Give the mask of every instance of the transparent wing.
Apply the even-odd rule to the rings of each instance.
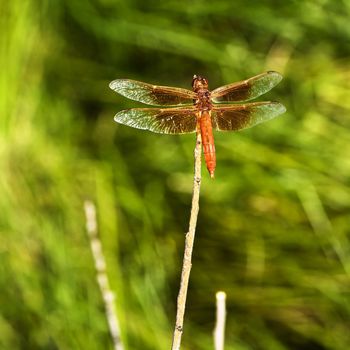
[[[229,105],[216,105],[212,110],[211,117],[212,115],[212,124],[214,129],[220,131],[236,131],[242,129],[249,128],[258,124],[272,119],[286,111],[286,108],[281,103],[275,102],[256,102],[258,103],[253,103]]]
[[[172,87],[152,85],[142,82],[126,79],[118,79],[113,81],[109,85],[110,88],[120,94],[130,99],[150,105],[160,106],[163,105],[176,105],[193,104],[193,99],[195,99],[196,95],[193,91],[185,89]]]
[[[256,76],[246,80],[234,83],[220,87],[211,92],[211,98],[214,103],[230,102],[239,101],[247,101],[256,98],[272,89],[275,86],[282,80],[282,76],[278,73],[273,71],[270,71]]]
[[[168,108],[164,109],[156,108],[140,108],[124,110],[117,113],[114,119],[117,122],[135,128],[149,130],[156,133],[173,134],[191,133],[196,131],[196,109],[193,107],[180,107],[176,108]]]

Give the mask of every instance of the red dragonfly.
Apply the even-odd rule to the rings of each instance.
[[[275,102],[260,102],[233,104],[229,102],[244,102],[254,99],[270,90],[280,82],[282,77],[278,72],[268,71],[252,78],[220,87],[212,91],[208,91],[208,80],[195,74],[192,81],[193,91],[181,88],[154,85],[127,79],[119,79],[112,81],[109,85],[111,89],[128,98],[149,105],[166,107],[150,108],[136,108],[119,111],[114,118],[116,122],[136,128],[149,130],[157,133],[172,134],[179,134],[196,132],[201,134],[203,151],[209,175],[213,178],[216,165],[216,160],[213,130],[222,131],[235,131],[250,127],[273,118],[285,112],[286,108],[281,103]]]

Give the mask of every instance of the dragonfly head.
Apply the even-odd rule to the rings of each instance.
[[[203,89],[208,89],[208,83],[207,79],[200,76],[194,75],[193,78],[192,83],[193,91],[197,92],[198,90]]]

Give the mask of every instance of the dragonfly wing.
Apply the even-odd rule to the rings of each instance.
[[[258,102],[254,103],[225,105],[216,105],[213,109],[211,114],[212,118],[212,124],[214,129],[220,131],[235,131],[251,127],[268,120],[272,119],[286,111],[286,108],[281,103],[275,102]]]
[[[247,101],[256,98],[261,95],[266,93],[279,83],[282,79],[282,75],[274,71],[270,71],[256,76],[246,80],[223,86],[218,88],[211,92],[211,98],[214,103],[230,102],[239,101]]]
[[[163,105],[174,105],[193,104],[193,99],[195,99],[196,95],[193,91],[185,89],[172,87],[154,85],[127,79],[119,79],[112,81],[109,85],[110,88],[120,94],[130,99],[150,105],[160,106]]]
[[[168,108],[164,109],[156,108],[140,108],[124,110],[117,113],[114,119],[117,122],[135,128],[149,130],[157,133],[172,134],[176,134],[191,133],[196,131],[196,125],[197,121],[196,116],[196,109],[193,107],[179,107],[177,108]]]

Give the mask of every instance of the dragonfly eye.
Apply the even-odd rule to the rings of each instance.
[[[194,88],[196,83],[200,78],[199,76],[195,75],[193,76],[192,85],[193,89]]]
[[[208,88],[208,83],[206,79],[200,76],[194,75],[193,78],[192,82],[192,86],[195,92],[196,90],[203,88]]]

